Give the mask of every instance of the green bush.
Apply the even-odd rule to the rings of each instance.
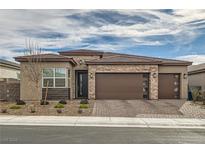
[[[58,104],[53,107],[55,108],[64,108],[64,105],[59,103]]]
[[[86,109],[90,107],[89,106],[88,104],[80,104],[80,108],[82,109]]]
[[[9,108],[11,109],[20,109],[21,107],[22,106],[14,105]]]

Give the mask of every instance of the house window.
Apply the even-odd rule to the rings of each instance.
[[[43,88],[46,88],[48,86],[50,88],[62,88],[69,87],[66,85],[69,85],[70,80],[71,79],[67,80],[66,74],[70,74],[70,70],[69,69],[67,73],[65,68],[46,68],[44,69],[43,70],[43,80],[42,78],[43,84],[42,82]]]

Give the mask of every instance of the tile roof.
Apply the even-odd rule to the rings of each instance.
[[[19,70],[20,69],[20,65],[14,62],[8,61],[9,60],[0,59],[0,66],[2,66],[12,68]]]
[[[87,64],[126,64],[149,64],[147,63],[151,64],[168,65],[183,65],[187,66],[192,64],[192,62],[184,61],[180,60],[168,59],[163,58],[151,57],[135,55],[126,54],[110,52],[94,50],[82,49],[78,49],[80,50],[74,50],[59,52],[61,55],[70,56],[84,56],[86,55],[91,56],[96,55],[102,57],[99,59],[87,61]]]
[[[120,53],[108,52],[103,51],[91,50],[80,49],[78,50],[74,50],[59,52],[60,55],[54,54],[45,54],[37,55],[25,56],[15,57],[15,60],[21,62],[26,61],[30,58],[38,60],[40,58],[42,62],[55,62],[59,61],[64,62],[68,62],[68,61],[75,65],[77,63],[71,58],[65,57],[68,56],[99,56],[100,58],[88,61],[85,62],[88,64],[149,64],[168,65],[183,65],[187,66],[192,64],[192,62],[178,60],[161,58],[151,57],[142,56],[125,54]]]
[[[191,74],[205,73],[205,63],[202,64],[194,65],[189,66],[188,69],[188,73]]]
[[[79,50],[72,50],[59,52],[60,55],[69,56],[99,56],[103,55],[104,52],[103,51],[93,50],[81,49],[77,49]]]
[[[148,59],[150,58],[134,57],[132,56],[118,55],[113,56],[109,55],[111,56],[106,56],[100,59],[93,60],[85,62],[88,64],[160,64],[161,62],[160,60]]]
[[[31,60],[32,61],[48,62],[70,62],[74,65],[76,65],[76,62],[71,58],[66,57],[61,55],[53,54],[40,54],[36,55],[32,55],[24,56],[15,57],[15,60],[19,62],[27,62]]]

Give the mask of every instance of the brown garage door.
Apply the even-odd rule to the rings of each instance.
[[[140,99],[148,97],[148,87],[145,87],[146,85],[148,86],[148,75],[127,73],[97,73],[96,76],[96,98],[99,99]],[[143,90],[143,86],[144,88],[144,93]]]
[[[159,74],[159,99],[178,99],[180,98],[179,94],[180,90],[180,74]]]

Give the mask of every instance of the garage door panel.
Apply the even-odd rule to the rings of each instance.
[[[99,99],[139,99],[143,98],[143,74],[132,74],[116,73],[118,74],[112,73],[97,73],[96,76],[96,98]]]
[[[180,86],[180,75],[178,74],[159,74],[159,99],[178,99],[179,97],[179,93],[180,89],[179,84]]]

